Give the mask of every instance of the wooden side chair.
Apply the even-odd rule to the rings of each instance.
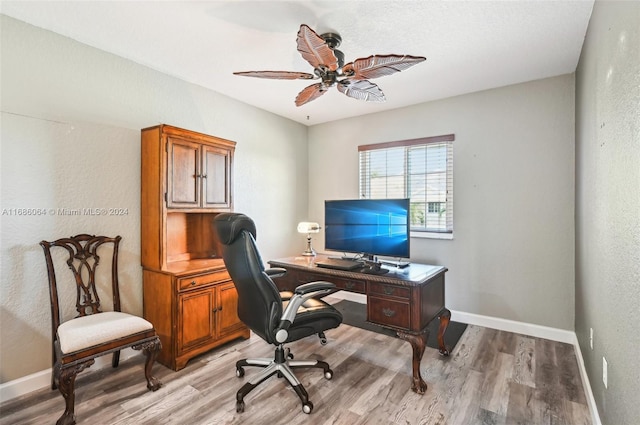
[[[68,238],[64,238],[51,242],[44,241],[40,243],[44,251],[47,267],[50,295],[52,319],[52,358],[53,364],[52,389],[58,388],[65,400],[66,405],[63,415],[57,420],[57,425],[71,425],[76,423],[74,411],[75,397],[75,381],[77,374],[93,364],[96,357],[113,353],[112,364],[114,368],[118,366],[120,350],[130,347],[136,350],[142,350],[146,356],[145,373],[148,390],[155,391],[161,387],[161,382],[152,376],[152,367],[158,352],[161,348],[160,340],[152,324],[140,317],[121,312],[118,276],[118,252],[121,236],[111,237],[82,234]],[[75,283],[75,308],[77,316],[66,321],[61,319],[65,311],[73,311],[64,307],[64,301],[74,302],[63,295],[71,292],[58,287],[52,252],[53,247],[63,248],[67,251],[66,262],[73,276],[68,279],[64,279],[64,283]],[[111,259],[111,288],[107,292],[112,292],[113,310],[103,312],[96,284],[96,272],[101,259],[97,251],[102,246],[112,245],[112,250],[101,250],[107,260]],[[58,276],[62,282],[62,273],[59,267]]]

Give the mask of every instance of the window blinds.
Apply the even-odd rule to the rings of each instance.
[[[453,143],[455,136],[451,134],[440,136],[359,146],[360,197],[372,199],[381,198],[411,198],[411,231],[447,232],[451,233],[453,229]]]

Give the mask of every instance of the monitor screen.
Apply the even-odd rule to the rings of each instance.
[[[325,249],[329,250],[382,256],[408,258],[410,257],[410,228],[409,199],[355,199],[351,200],[325,200]]]

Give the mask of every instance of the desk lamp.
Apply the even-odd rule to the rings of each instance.
[[[307,243],[306,250],[301,254],[304,256],[315,256],[316,254],[311,245],[311,233],[319,233],[320,229],[320,224],[313,222],[300,222],[297,227],[298,233],[307,233]]]

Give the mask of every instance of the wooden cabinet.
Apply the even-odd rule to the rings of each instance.
[[[167,141],[168,157],[168,180],[167,203],[168,208],[208,208],[229,210],[231,206],[231,192],[230,188],[231,174],[231,150],[226,145],[216,146],[195,142],[181,138],[169,136]]]
[[[220,212],[232,211],[232,171],[235,143],[230,141],[166,125],[161,125],[141,130],[141,260],[143,268],[144,317],[155,325],[164,346],[157,361],[175,370],[183,368],[190,358],[238,337],[249,338],[249,331],[237,317],[237,292],[217,252],[217,244],[212,219]]]
[[[224,337],[244,328],[237,316],[237,293],[233,282],[214,286],[204,289],[186,292],[178,295],[178,332],[179,336],[178,355],[188,351],[195,347]]]

